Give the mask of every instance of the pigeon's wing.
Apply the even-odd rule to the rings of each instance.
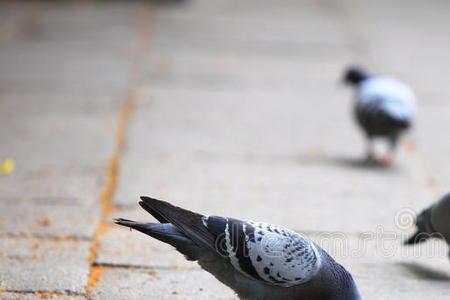
[[[229,218],[211,216],[204,219],[204,223],[208,230],[216,236],[216,250],[222,255],[229,258],[230,262],[236,270],[250,277],[268,284],[285,287],[301,284],[312,278],[320,268],[321,264],[319,251],[314,244],[295,232],[279,226],[258,222],[247,222]]]
[[[200,214],[196,213],[174,206],[167,202],[148,197],[141,197],[142,202],[138,202],[143,208],[163,223],[170,223],[175,226],[196,244],[201,247],[205,247],[215,251],[215,236],[204,226],[203,222],[204,216]]]
[[[367,132],[371,135],[395,133],[398,129],[406,129],[410,127],[412,123],[412,116],[393,109],[394,105],[387,106],[385,103],[385,99],[381,98],[377,98],[373,97],[371,102],[365,103],[358,103],[356,106],[356,116],[358,121]]]
[[[392,121],[402,122],[411,121],[415,114],[415,97],[410,88],[403,83],[393,78],[382,76],[378,76],[367,80],[360,86],[358,93],[358,107],[363,111],[367,113],[378,114],[383,118],[386,118]]]
[[[208,217],[172,205],[166,202],[147,197],[141,197],[140,205],[151,214],[164,223],[171,223],[176,227],[196,244],[201,247],[210,249],[227,259],[235,269],[245,275],[268,284],[287,287],[303,283],[312,278],[320,268],[321,264],[320,255],[316,246],[297,233],[279,226],[258,222],[247,222],[234,219],[212,216]]]

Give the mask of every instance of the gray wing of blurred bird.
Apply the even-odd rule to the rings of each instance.
[[[450,193],[443,197],[437,202],[431,206],[420,213],[416,219],[416,223],[417,231],[409,238],[405,242],[406,245],[411,245],[423,242],[427,240],[432,237],[445,239],[450,246]]]
[[[360,300],[359,293],[351,276],[342,266],[337,263],[322,249],[299,234],[280,226],[259,222],[248,222],[235,219],[215,216],[206,216],[177,207],[163,201],[147,197],[141,197],[140,205],[161,223],[141,223],[124,219],[114,220],[118,224],[135,229],[173,246],[189,260],[197,260],[200,266],[236,292],[241,299],[276,300],[320,299],[325,300]]]

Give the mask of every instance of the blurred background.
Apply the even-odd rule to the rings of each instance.
[[[449,1],[251,0],[203,0],[157,1],[1,1],[0,8],[0,299],[157,299],[236,300],[231,291],[167,246],[111,224],[113,217],[151,219],[137,207],[140,194],[156,197],[199,212],[272,222],[290,227],[320,243],[324,235],[336,236],[338,245],[328,241],[323,246],[353,273],[364,299],[447,299],[450,292],[447,247],[436,241],[418,248],[417,253],[400,246],[403,238],[413,231],[414,214],[448,191],[450,180],[450,143],[448,129],[450,113],[450,89],[448,83],[450,68],[450,5]],[[352,121],[352,94],[340,81],[345,67],[356,62],[374,72],[394,75],[411,85],[418,97],[418,119],[410,136],[403,142],[397,163],[391,169],[367,168],[358,163],[364,152],[364,139]]]

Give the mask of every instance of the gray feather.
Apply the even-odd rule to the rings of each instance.
[[[203,219],[205,216],[172,205],[164,201],[142,196],[139,204],[148,211],[150,210],[155,212],[166,220],[174,225],[195,243],[199,246],[210,248],[211,250],[215,250],[215,237],[203,225]]]

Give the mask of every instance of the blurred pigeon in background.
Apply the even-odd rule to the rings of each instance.
[[[344,80],[346,83],[355,87],[355,113],[358,123],[367,136],[367,158],[369,162],[376,162],[388,165],[393,162],[396,148],[400,135],[412,125],[416,110],[414,94],[410,88],[402,82],[389,76],[373,75],[368,74],[365,70],[359,67],[350,67],[345,71]],[[383,158],[378,160],[374,154],[373,143],[373,139],[380,137],[387,139],[389,143],[389,150]]]
[[[244,221],[216,216],[204,216],[172,205],[166,202],[142,196],[140,206],[157,219],[161,223],[141,223],[124,219],[116,219],[115,223],[138,230],[150,236],[173,246],[189,260],[198,261],[199,265],[237,293],[240,299],[253,300],[360,300],[360,296],[352,276],[322,249],[299,234],[283,227],[259,222]]]
[[[416,221],[417,231],[407,240],[405,242],[406,245],[412,245],[423,242],[433,237],[443,239],[450,245],[450,192],[437,202],[428,208],[423,211],[417,216]],[[449,255],[450,258],[450,252]]]

